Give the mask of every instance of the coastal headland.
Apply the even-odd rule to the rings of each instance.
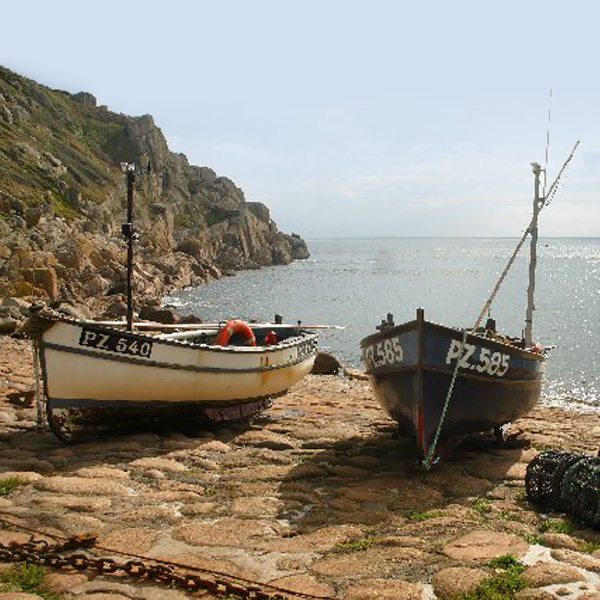
[[[416,471],[410,445],[394,437],[395,426],[378,407],[367,381],[351,377],[310,375],[254,421],[207,430],[147,432],[64,445],[48,431],[37,431],[35,408],[27,394],[34,386],[31,346],[28,341],[0,336],[0,543],[27,541],[33,531],[37,537],[97,533],[96,555],[122,561],[133,555],[215,572],[288,591],[290,596],[360,599],[451,599],[492,589],[505,575],[508,555],[522,567],[515,576],[520,584],[496,598],[593,600],[600,598],[600,534],[572,523],[562,514],[541,514],[527,499],[523,482],[528,461],[548,447],[595,453],[600,445],[600,425],[596,414],[582,414],[540,406],[516,424],[521,431],[518,441],[503,448],[490,438],[471,439],[460,446],[440,466],[428,472]],[[199,596],[171,586],[143,579],[64,568],[46,570],[42,585],[60,598],[86,600],[181,600]],[[5,592],[0,598],[39,599],[37,591],[21,595]],[[0,577],[15,567],[0,563]]]
[[[230,179],[205,166],[191,165],[184,154],[172,152],[163,133],[150,115],[133,117],[110,111],[106,106],[98,106],[94,95],[84,92],[74,94],[49,88],[0,66],[0,299],[0,333],[10,334],[18,329],[24,317],[21,305],[40,299],[57,307],[66,302],[81,316],[121,317],[125,312],[127,246],[122,227],[128,217],[124,163],[135,166],[131,223],[136,234],[133,267],[133,290],[138,310],[173,290],[200,285],[244,269],[286,264],[309,256],[307,245],[299,235],[281,233],[264,202],[247,200],[244,191]]]

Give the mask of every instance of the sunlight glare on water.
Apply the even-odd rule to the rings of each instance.
[[[233,318],[271,320],[276,313],[283,315],[286,322],[344,325],[347,329],[323,331],[320,336],[320,349],[334,354],[345,364],[360,367],[360,340],[375,331],[375,326],[391,311],[397,324],[414,319],[417,307],[424,307],[426,319],[451,326],[473,326],[498,278],[516,247],[516,239],[379,239],[309,240],[310,259],[283,266],[243,272],[205,286],[174,293],[164,301],[177,306],[183,314],[195,313],[207,322]],[[600,377],[597,372],[600,359],[599,297],[600,285],[600,239],[541,239],[538,250],[534,336],[539,343],[557,346],[548,359],[544,397],[548,403],[575,405],[580,409],[600,407]],[[520,337],[524,326],[528,266],[526,245],[503,284],[491,310],[500,332]]]

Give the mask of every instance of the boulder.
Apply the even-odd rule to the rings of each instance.
[[[462,567],[450,567],[437,572],[434,576],[432,582],[433,589],[438,600],[449,600],[470,594],[476,590],[482,582],[490,577],[490,574],[481,569]]]
[[[35,286],[30,283],[23,280],[19,280],[13,284],[10,293],[15,296],[21,298],[30,297],[44,297],[44,291],[40,288]]]
[[[28,228],[32,228],[38,225],[43,215],[43,210],[39,207],[29,207],[25,213],[25,218],[26,224]]]
[[[365,381],[369,380],[369,376],[365,372],[361,370],[349,367],[345,367],[343,372],[346,377],[357,380]]]
[[[5,335],[10,335],[14,333],[19,326],[19,321],[18,321],[12,317],[8,316],[4,317],[0,316],[0,334]]]
[[[330,375],[337,374],[341,368],[340,362],[333,356],[329,354],[321,352],[317,354],[311,373],[318,375]]]
[[[103,296],[109,288],[110,282],[99,274],[97,273],[91,273],[86,277],[82,278],[81,282],[82,286],[82,291],[86,297],[96,297]]]
[[[103,318],[108,319],[117,319],[125,316],[127,312],[127,306],[125,302],[119,300],[113,302],[108,305],[102,315]]]
[[[528,543],[516,535],[505,533],[486,530],[474,531],[451,542],[445,545],[443,549],[443,553],[452,559],[464,561],[488,561],[509,554],[518,558],[524,556],[529,547]]]
[[[142,320],[146,320],[166,324],[174,324],[178,322],[178,317],[174,309],[151,306],[146,305],[140,310],[139,317]]]
[[[522,574],[524,578],[530,587],[536,588],[565,583],[585,581],[585,578],[579,569],[573,566],[563,564],[554,562],[555,563],[542,563],[531,566]]]
[[[203,247],[201,242],[196,239],[186,239],[179,243],[177,247],[176,246],[176,251],[184,253],[194,257],[200,257],[202,254]]]
[[[281,243],[273,247],[272,252],[272,258],[273,264],[278,265],[286,265],[291,263],[293,259],[289,247]]]
[[[421,600],[424,596],[424,591],[422,585],[398,579],[367,579],[350,585],[344,596],[347,600]]]
[[[182,324],[202,324],[203,322],[202,318],[201,318],[193,313],[188,315],[182,316],[179,319],[179,323]]]
[[[29,309],[30,303],[22,298],[12,297],[5,297],[2,302],[2,307],[11,308],[17,310],[20,314],[25,315],[27,314]]]
[[[29,284],[43,290],[50,299],[55,300],[58,296],[58,281],[56,271],[51,267],[45,268],[29,268],[21,269],[20,272],[21,277]]]
[[[86,306],[80,305],[77,306],[67,302],[58,302],[52,306],[56,311],[68,317],[75,319],[81,320],[90,319],[92,316],[89,310]]]
[[[552,533],[546,532],[541,537],[541,542],[546,546],[552,548],[562,548],[577,551],[580,549],[575,539],[568,535],[563,533]]]

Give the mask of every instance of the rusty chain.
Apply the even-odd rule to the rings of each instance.
[[[333,600],[331,597],[300,593],[240,578],[190,566],[130,555],[120,552],[118,554],[135,558],[122,561],[104,557],[98,557],[80,552],[71,552],[82,548],[95,546],[97,535],[85,534],[62,539],[57,536],[49,536],[59,540],[54,544],[42,539],[34,539],[33,534],[27,542],[0,543],[0,562],[25,562],[57,569],[71,568],[79,572],[90,571],[104,575],[112,575],[120,572],[133,579],[149,581],[170,585],[189,592],[206,591],[223,596],[235,596],[243,600],[288,600],[292,598],[305,598],[311,600]],[[15,524],[0,518],[0,522],[16,526]]]

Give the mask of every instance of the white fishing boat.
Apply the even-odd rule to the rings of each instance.
[[[51,428],[61,439],[71,441],[87,431],[113,433],[136,426],[163,426],[173,421],[189,423],[243,419],[267,408],[273,398],[282,394],[311,371],[316,355],[318,326],[284,325],[278,317],[275,323],[257,324],[236,320],[210,325],[174,326],[172,332],[164,333],[165,325],[133,321],[132,285],[133,243],[136,237],[132,223],[133,184],[135,175],[131,165],[123,165],[128,185],[128,222],[122,228],[128,244],[127,295],[127,320],[121,323],[106,323],[67,319],[48,309],[43,309],[32,315],[31,328],[34,334],[42,385],[38,392],[38,421],[45,417]]]
[[[46,320],[47,328],[40,333],[38,340],[41,374],[47,419],[52,430],[63,439],[69,439],[77,429],[87,428],[91,422],[109,432],[117,422],[120,426],[146,420],[156,424],[165,419],[192,419],[196,421],[220,421],[247,418],[268,407],[272,398],[281,395],[311,371],[317,347],[317,334],[309,329],[281,324],[250,324],[240,321],[231,321],[219,330],[207,328],[168,334],[153,334],[84,322],[61,320]],[[222,345],[223,332],[235,328],[228,345]],[[249,338],[254,345],[247,345]]]

